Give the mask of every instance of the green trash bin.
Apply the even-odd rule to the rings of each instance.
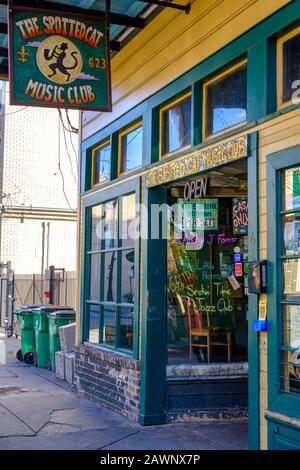
[[[36,354],[37,364],[39,368],[49,368],[49,322],[48,317],[49,313],[64,309],[68,309],[60,306],[47,305],[43,305],[36,309],[33,309],[33,319],[35,332],[36,348]]]
[[[55,370],[55,353],[61,350],[60,340],[59,335],[59,327],[67,325],[76,321],[76,313],[73,309],[65,310],[67,309],[62,310],[49,313],[48,315],[49,321],[49,344],[51,367],[54,372]]]
[[[32,363],[33,361],[34,354],[36,350],[35,343],[35,335],[33,319],[33,309],[38,307],[38,305],[27,304],[29,305],[24,305],[17,311],[15,313],[21,334],[21,350],[18,351],[16,355],[19,360],[23,360],[27,363]]]

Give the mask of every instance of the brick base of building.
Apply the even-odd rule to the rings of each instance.
[[[76,347],[75,352],[75,371],[77,391],[80,397],[85,398],[98,403],[129,418],[131,420],[137,422],[139,413],[140,401],[140,362],[131,358],[90,345],[81,345]]]

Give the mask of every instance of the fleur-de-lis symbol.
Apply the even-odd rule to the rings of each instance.
[[[23,45],[18,52],[17,55],[19,56],[18,59],[20,62],[25,63],[28,61],[29,51],[28,53]]]

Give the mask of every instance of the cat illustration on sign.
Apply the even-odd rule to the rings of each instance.
[[[44,57],[47,61],[51,61],[53,59],[57,59],[53,63],[49,64],[49,68],[52,70],[52,74],[47,77],[51,78],[59,72],[68,77],[66,81],[70,81],[71,74],[67,71],[74,70],[78,65],[77,51],[70,52],[75,61],[73,66],[67,67],[64,62],[67,56],[68,43],[62,43],[61,45],[56,45],[51,54],[49,49],[44,49]]]

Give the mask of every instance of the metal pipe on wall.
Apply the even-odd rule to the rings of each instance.
[[[44,271],[45,253],[45,222],[42,222],[42,247],[41,266],[41,293],[43,299],[44,291]]]

